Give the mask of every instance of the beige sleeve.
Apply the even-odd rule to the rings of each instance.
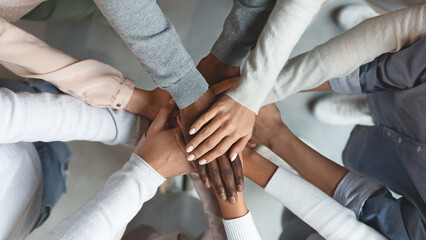
[[[124,78],[121,73],[113,67],[92,59],[80,61],[68,55],[49,46],[44,42],[28,33],[0,18],[0,63],[17,75],[24,77],[42,79],[52,83],[62,91],[75,97],[93,106],[100,107],[110,107],[121,110],[127,105],[133,92],[134,84],[132,80]]]
[[[264,105],[284,99],[290,95],[306,89],[312,89],[333,78],[343,77],[351,73],[360,66],[373,60],[380,55],[385,53],[398,51],[405,46],[409,45],[426,36],[426,4],[421,4],[369,19],[365,21],[348,31],[311,50],[288,61],[285,67],[281,71],[276,83],[264,103]]]

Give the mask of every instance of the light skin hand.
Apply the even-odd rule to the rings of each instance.
[[[281,114],[275,104],[268,104],[261,108],[258,115],[257,114],[253,133],[249,146],[253,144],[260,144],[270,148],[272,143],[273,137],[276,131],[281,128],[286,126],[281,119]]]
[[[167,123],[172,112],[175,107],[174,104],[170,104],[160,110],[145,136],[140,140],[135,149],[135,153],[143,159],[160,174],[164,177],[170,177],[183,175],[194,171],[195,170],[191,164],[186,159],[186,157],[183,151],[184,147],[182,132],[180,128],[167,129]]]
[[[142,115],[150,119],[150,120],[154,120],[161,108],[167,106],[171,99],[171,96],[165,91],[159,88],[157,88],[151,91],[143,90],[144,89],[135,88],[131,97],[128,104],[126,105],[125,110],[138,115]]]
[[[206,164],[214,160],[218,157],[224,154],[230,149],[229,154],[231,161],[235,160],[238,154],[244,149],[252,134],[256,116],[254,112],[242,105],[238,103],[228,96],[224,95],[205,113],[191,126],[189,133],[196,136],[187,144],[186,152],[190,153],[187,160],[192,161],[199,159],[199,164]]]

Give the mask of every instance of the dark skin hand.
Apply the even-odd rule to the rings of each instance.
[[[225,154],[216,160],[206,165],[199,164],[198,161],[193,162],[194,166],[197,170],[203,183],[206,188],[214,187],[220,199],[227,199],[231,203],[237,203],[237,191],[242,192],[244,188],[244,178],[242,168],[242,163],[238,156],[235,161],[231,162],[228,156],[230,154]],[[234,78],[234,81],[229,81],[229,84],[222,84],[208,91],[195,102],[189,106],[180,110],[180,123],[186,143],[193,137],[189,133],[190,126],[205,112],[206,112],[217,99],[216,96],[234,87],[237,83]],[[203,59],[197,67],[200,72],[206,79],[210,85],[220,83],[224,80],[239,75],[239,67],[234,67],[224,64],[217,59],[213,54],[210,54]]]

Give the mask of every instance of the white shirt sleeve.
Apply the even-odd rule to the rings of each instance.
[[[372,228],[358,221],[353,211],[346,208],[317,188],[299,176],[280,166],[265,188],[265,191],[272,195],[290,210],[317,231],[322,236],[326,239],[335,240],[345,239],[350,240],[387,239]]]
[[[253,219],[250,212],[247,213],[247,214],[241,217],[234,219],[227,220],[223,220],[223,222],[228,240],[260,240],[261,238],[254,223]]]
[[[94,108],[71,96],[59,94],[41,93],[36,94],[23,92],[15,93],[6,88],[0,88],[0,99],[2,111],[0,115],[0,143],[29,142],[42,141],[46,142],[53,141],[71,141],[76,140],[97,141],[109,144],[125,144],[130,142],[135,132],[142,134],[148,128],[149,124],[148,120],[125,111],[118,111],[107,109]],[[137,132],[134,127],[139,129]],[[136,139],[141,136],[135,136]]]
[[[319,10],[324,0],[277,0],[275,6],[268,19],[258,40],[255,48],[250,54],[242,70],[239,87],[227,94],[233,99],[256,113],[257,113],[274,84],[280,72],[289,58],[291,52],[301,36],[310,23],[312,19]]]
[[[59,239],[66,240],[79,240],[83,239],[88,240],[101,240],[112,239],[119,231],[125,227],[141,208],[143,204],[154,196],[158,187],[166,180],[158,173],[151,166],[138,156],[133,154],[130,159],[123,168],[112,175],[99,193],[81,208],[72,215],[64,220],[52,230],[41,238],[43,240],[55,240]]]
[[[390,52],[396,52],[405,47],[426,36],[426,4],[421,4],[415,6],[372,18],[365,21],[341,35],[323,44],[318,46],[312,50],[289,60],[279,75],[276,83],[265,101],[264,105],[278,101],[300,91],[314,88],[331,79],[336,78],[343,77],[350,74],[360,66],[373,60],[382,54]]]

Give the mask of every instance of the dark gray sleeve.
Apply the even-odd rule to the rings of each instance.
[[[211,52],[223,62],[230,65],[236,66],[240,66],[245,58],[253,47],[256,45],[257,40],[263,29],[271,12],[274,7],[276,0],[234,0],[234,5],[224,24],[222,33],[213,46]]]
[[[417,41],[413,44],[395,53],[387,53],[380,56],[370,63],[365,64],[360,67],[360,80],[361,88],[363,93],[370,93],[382,91],[389,89],[409,89],[426,81],[426,37]]]
[[[95,0],[95,2],[111,24],[156,83],[160,87],[170,93],[180,108],[184,108],[198,99],[208,89],[208,84],[197,70],[193,61],[184,47],[172,24],[163,13],[155,0]]]

